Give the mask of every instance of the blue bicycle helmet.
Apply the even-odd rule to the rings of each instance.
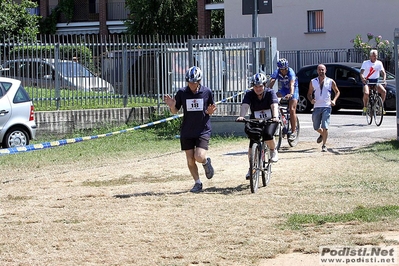
[[[200,68],[195,66],[194,66],[187,70],[185,78],[187,82],[194,82],[192,83],[199,82],[202,78],[202,72]]]
[[[266,85],[267,81],[267,77],[263,74],[262,73],[258,73],[253,76],[252,76],[250,84],[250,87],[262,85]]]
[[[287,59],[283,58],[282,58],[278,60],[277,64],[278,68],[288,68],[289,66]]]

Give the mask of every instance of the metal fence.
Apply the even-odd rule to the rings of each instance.
[[[247,90],[247,77],[251,76],[254,59],[256,69],[261,68],[271,70],[271,37],[229,39],[225,38],[199,39],[183,37],[157,36],[148,37],[130,36],[113,36],[109,37],[91,36],[64,37],[60,36],[42,36],[38,42],[23,42],[6,37],[0,45],[0,62],[5,70],[0,75],[20,79],[32,98],[36,107],[47,110],[62,109],[81,108],[94,102],[109,107],[117,107],[140,103],[162,105],[162,95],[173,94],[180,88],[186,85],[184,75],[189,65],[198,65],[203,71],[203,84],[213,89],[216,102]],[[236,101],[242,101],[238,96]]]
[[[203,84],[211,88],[217,101],[239,94],[230,102],[239,103],[244,92],[248,87],[247,79],[255,72],[262,71],[270,75],[277,61],[276,39],[271,37],[248,38],[217,38],[201,39],[182,36],[125,36],[113,35],[109,36],[87,35],[74,36],[54,35],[52,36],[41,36],[33,42],[24,41],[18,38],[4,36],[0,43],[0,63],[7,71],[0,71],[0,75],[20,79],[32,98],[36,107],[41,110],[80,109],[93,105],[103,107],[117,107],[136,106],[141,104],[162,106],[162,95],[172,94],[185,85],[184,74],[189,66],[197,64],[204,72]],[[296,71],[304,65],[331,62],[359,62],[363,60],[356,51],[344,49],[328,50],[280,51],[278,56],[287,58]]]
[[[345,62],[353,62],[360,63],[369,58],[365,58],[363,53],[358,51],[354,49],[321,49],[319,50],[303,50],[281,51],[279,52],[279,56],[285,58],[289,61],[291,66],[297,71],[302,67],[306,65],[317,64],[322,63]],[[391,73],[395,73],[394,64],[393,59],[382,59],[385,69],[391,72]]]

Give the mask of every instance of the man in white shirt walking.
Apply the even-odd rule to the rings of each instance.
[[[322,151],[327,152],[326,143],[328,135],[328,129],[330,122],[330,117],[332,108],[335,104],[340,94],[340,92],[334,80],[326,76],[326,69],[325,65],[321,64],[317,67],[318,76],[310,81],[307,97],[314,106],[312,115],[313,127],[320,135],[317,139],[317,143],[322,143]],[[332,90],[334,90],[335,95],[333,101],[331,98]]]

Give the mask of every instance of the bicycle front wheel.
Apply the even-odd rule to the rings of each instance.
[[[372,100],[370,97],[367,105],[366,116],[366,118],[368,125],[371,125],[373,118],[373,111],[374,113],[373,108]]]
[[[262,183],[264,187],[267,186],[270,181],[271,177],[271,167],[272,165],[270,155],[270,149],[265,144],[265,157],[263,163],[262,179]]]
[[[384,114],[382,113],[384,112],[383,108],[383,104],[382,99],[380,96],[376,96],[375,102],[374,105],[374,120],[376,125],[379,126],[382,124]]]
[[[291,147],[293,147],[297,145],[299,140],[300,130],[300,125],[298,116],[296,116],[296,137],[297,138],[293,139],[288,138],[288,142]],[[290,123],[289,124],[290,126]]]
[[[283,125],[281,120],[280,122],[279,122],[274,135],[276,145],[276,149],[279,150],[281,146],[283,135],[282,137]]]
[[[256,192],[259,186],[259,174],[260,170],[261,152],[261,147],[256,143],[252,144],[252,149],[250,157],[250,174],[251,172],[250,181],[250,188],[252,193]]]

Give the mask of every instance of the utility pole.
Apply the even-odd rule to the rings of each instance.
[[[253,36],[251,37],[258,37],[258,0],[253,0],[253,7],[254,5],[252,16],[252,28]]]
[[[394,52],[395,74],[396,76],[396,86],[397,90],[395,91],[398,91],[399,85],[399,42],[399,28],[395,28],[394,33],[394,48],[393,46]],[[396,109],[397,135],[397,139],[399,142],[399,97],[397,92],[396,95]]]

